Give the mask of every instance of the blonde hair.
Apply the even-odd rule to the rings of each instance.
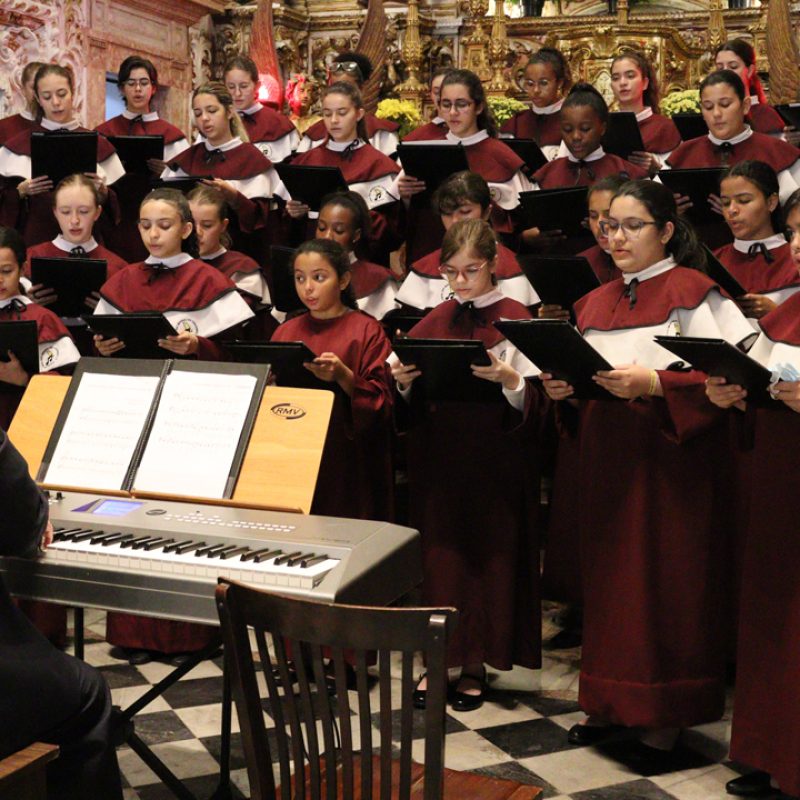
[[[227,111],[232,111],[232,115],[229,120],[231,134],[235,137],[239,137],[242,142],[250,142],[249,137],[240,118],[238,113],[235,111],[233,98],[227,88],[220,82],[211,81],[200,85],[192,94],[192,102],[199,94],[208,94],[214,96]]]
[[[460,251],[465,249],[478,255],[488,261],[493,261],[497,256],[497,242],[494,232],[489,224],[481,219],[467,219],[456,222],[446,233],[442,243],[440,263],[444,264]]]
[[[82,187],[88,189],[92,195],[96,206],[99,207],[102,205],[102,198],[98,189],[93,180],[85,175],[80,173],[76,173],[65,177],[58,183],[52,195],[52,203],[54,208],[56,207],[58,194],[63,189],[75,186]]]
[[[195,203],[199,205],[208,205],[216,208],[219,221],[230,220],[230,208],[228,203],[220,191],[210,186],[199,184],[187,194],[187,200],[191,203]],[[220,236],[220,244],[229,250],[233,242],[230,235],[226,229]]]

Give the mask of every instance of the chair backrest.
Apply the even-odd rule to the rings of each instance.
[[[281,800],[309,798],[331,800],[354,797],[356,778],[360,774],[359,797],[369,800],[376,785],[380,800],[392,798],[393,754],[392,736],[393,724],[390,661],[392,652],[400,652],[401,671],[399,715],[400,738],[398,798],[408,800],[412,786],[411,761],[415,651],[424,652],[428,677],[425,717],[424,799],[438,800],[442,794],[446,684],[445,649],[449,630],[455,624],[458,612],[451,608],[379,608],[330,604],[268,593],[220,578],[216,597],[253,800],[270,800],[277,797],[272,763],[279,762]],[[373,775],[373,745],[372,712],[367,669],[372,651],[377,651],[379,682],[378,698],[380,763],[377,775]],[[346,663],[355,667],[360,755],[354,747]],[[271,752],[257,678],[259,668],[263,675],[270,715],[275,722],[274,741],[276,753]],[[324,658],[330,658],[336,689],[335,704],[327,691]],[[254,635],[260,663],[255,662],[249,634]],[[296,671],[297,684],[294,688],[291,670]]]

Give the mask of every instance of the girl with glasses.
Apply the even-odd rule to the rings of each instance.
[[[773,371],[777,379],[771,388],[772,403],[749,410],[751,402],[742,386],[728,385],[723,378],[708,378],[706,391],[711,401],[749,428],[754,423],[751,459],[743,488],[750,502],[742,569],[736,685],[729,757],[758,770],[729,781],[725,789],[734,796],[800,796],[800,763],[797,748],[787,745],[798,737],[798,710],[797,657],[799,640],[797,574],[796,564],[800,560],[793,503],[789,499],[797,489],[798,449],[790,445],[800,433],[800,381],[796,380],[800,367],[800,295],[794,295],[760,320],[760,336],[748,354]],[[786,233],[796,270],[800,270],[800,190],[790,197],[785,206]]]
[[[676,357],[653,340],[657,334],[721,338],[735,345],[748,345],[755,335],[741,312],[699,268],[703,256],[692,230],[678,214],[674,198],[665,186],[645,180],[625,183],[612,200],[608,219],[601,223],[623,277],[600,287],[576,303],[577,326],[582,335],[614,368],[593,377],[604,399],[572,401],[573,387],[542,374],[544,389],[564,413],[578,416],[581,499],[579,526],[584,605],[582,668],[579,701],[588,719],[569,730],[572,744],[595,744],[624,728],[642,728],[642,736],[627,745],[627,756],[642,770],[667,768],[680,729],[721,718],[725,699],[724,548],[730,524],[730,465],[718,457],[727,447],[727,430],[704,398],[704,373],[675,369]]]
[[[523,86],[531,102],[531,108],[516,114],[504,123],[500,129],[501,138],[507,137],[533,139],[549,159],[555,157],[561,141],[560,111],[571,84],[569,65],[561,52],[555,48],[543,47],[530,57],[524,72]]]
[[[735,300],[748,318],[757,320],[773,310],[800,289],[800,276],[792,257],[791,249],[782,232],[777,232],[782,227],[777,176],[772,168],[760,161],[743,161],[730,168],[721,181],[720,195],[724,218],[734,237],[734,242],[715,250],[715,256],[746,290],[746,294]]]
[[[538,371],[491,324],[499,319],[530,319],[524,305],[502,295],[496,286],[497,248],[494,232],[483,219],[467,219],[454,223],[443,240],[439,268],[451,287],[454,298],[440,304],[410,331],[411,338],[478,339],[485,346],[492,364],[472,367],[475,379],[500,383],[497,402],[426,402],[417,388],[420,370],[392,356],[392,374],[410,411],[408,436],[409,522],[423,532],[423,602],[458,606],[460,613],[459,625],[448,643],[448,667],[461,667],[461,676],[452,687],[450,701],[454,710],[469,711],[481,706],[487,684],[486,663],[498,670],[510,670],[515,663],[533,669],[540,665],[540,625],[537,542],[538,466],[529,446],[533,434],[519,429],[523,421],[536,419],[540,397],[529,389],[526,379]],[[423,675],[414,696],[415,706],[424,707],[427,684]]]

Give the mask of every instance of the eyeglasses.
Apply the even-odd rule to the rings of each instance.
[[[337,73],[344,72],[352,75],[356,75],[361,79],[363,76],[359,64],[353,61],[346,61],[344,62],[336,62],[331,65],[330,69],[331,73]]]
[[[150,86],[152,82],[148,77],[144,79],[129,79],[125,81],[123,85],[129,88],[133,88],[137,87],[146,88]]]
[[[440,100],[440,108],[445,111],[449,111],[454,108],[457,112],[461,112],[474,105],[474,101],[459,99],[454,102],[449,100]]]
[[[441,275],[451,282],[455,281],[460,276],[468,283],[474,282],[488,262],[488,259],[477,266],[468,267],[462,271],[446,264],[442,264],[438,269]]]
[[[616,234],[621,228],[627,239],[638,239],[643,228],[648,225],[656,225],[656,222],[643,220],[636,218],[627,218],[620,221],[613,219],[600,220],[599,225],[600,231],[604,236],[609,237]]]

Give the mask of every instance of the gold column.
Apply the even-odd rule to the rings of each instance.
[[[419,12],[419,0],[408,0],[408,10],[406,30],[402,48],[402,55],[408,69],[408,79],[395,88],[402,99],[414,101],[421,109],[426,88],[420,81],[420,72],[422,61],[422,47],[420,35]]]
[[[626,26],[629,22],[629,7],[628,0],[618,0],[617,7],[617,24],[620,26]]]
[[[511,88],[511,84],[504,72],[506,65],[506,60],[509,50],[506,26],[506,17],[504,9],[504,0],[495,0],[495,10],[490,40],[488,45],[489,59],[492,71],[492,77],[486,88],[489,96],[506,96]]]
[[[727,38],[727,32],[725,26],[722,8],[721,0],[711,0],[710,7],[708,33],[708,49],[712,55],[720,45],[726,42]]]
[[[475,72],[484,83],[491,79],[492,73],[487,58],[487,51],[489,38],[484,29],[485,16],[488,10],[488,0],[467,0],[466,4],[469,11],[473,28],[472,32],[462,40],[464,47],[464,57],[463,62],[464,68]]]
[[[766,47],[769,64],[770,100],[772,104],[792,103],[797,101],[800,88],[800,74],[798,74],[798,50],[793,34],[788,0],[770,0],[769,4],[766,31]]]

